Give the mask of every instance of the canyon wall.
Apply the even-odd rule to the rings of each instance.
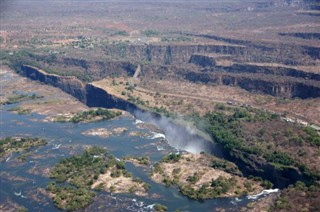
[[[223,85],[238,86],[244,89],[249,91],[258,92],[280,97],[293,98],[298,97],[303,99],[308,98],[315,98],[320,97],[320,84],[315,81],[306,81],[297,79],[292,77],[280,78],[276,76],[269,76],[257,74],[243,74],[217,73],[186,72],[188,73],[180,73],[188,80],[194,82],[208,83],[210,84]]]
[[[69,76],[61,76],[53,74],[49,74],[35,67],[30,66],[26,65],[22,65],[21,67],[22,75],[34,80],[37,80],[46,84],[48,84],[59,88],[67,93],[68,93],[80,100],[82,102],[86,102],[85,87],[83,83],[75,77]]]

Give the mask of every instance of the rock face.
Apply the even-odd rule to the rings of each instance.
[[[22,74],[25,76],[31,79],[40,81],[41,82],[57,87],[66,92],[70,94],[78,99],[82,102],[86,102],[85,87],[83,83],[75,77],[65,76],[60,76],[53,74],[49,74],[37,68],[31,66],[25,65],[21,65]]]
[[[183,73],[186,79],[195,82],[209,83],[213,84],[222,85],[238,86],[244,89],[249,91],[265,93],[270,95],[283,97],[292,98],[298,97],[303,99],[308,98],[313,98],[320,97],[320,84],[316,81],[307,81],[298,79],[291,77],[287,77],[284,79],[273,75],[249,74],[236,74],[220,72],[214,73],[190,72],[186,72],[188,73]]]
[[[208,66],[211,67],[215,66],[216,62],[215,64],[215,59],[213,57],[202,55],[192,55],[189,61],[189,63],[193,63],[198,65],[204,67]]]
[[[87,102],[86,102],[89,107],[98,107],[115,108],[132,112],[138,108],[133,104],[129,102],[114,96],[108,93],[104,90],[89,83],[90,84],[87,84],[85,89],[86,91],[86,97]]]
[[[192,55],[195,54],[216,53],[234,55],[243,55],[245,48],[241,46],[231,45],[128,45],[122,44],[124,45],[111,45],[105,48],[105,53],[112,58],[117,59],[126,59],[132,61],[140,61],[151,62],[157,64],[167,65],[172,64],[179,64],[188,63]]]
[[[201,36],[220,42],[225,42],[225,44],[184,44],[156,45],[150,44],[146,45],[116,44],[107,46],[104,50],[106,55],[115,60],[139,61],[150,62],[155,64],[170,65],[168,64],[175,65],[188,63],[192,55],[203,55],[212,54],[229,55],[233,61],[242,62],[274,63],[279,63],[289,65],[312,65],[319,64],[320,54],[320,48],[307,46],[286,45],[266,43],[254,43],[247,41],[237,40],[217,37],[215,36]]]

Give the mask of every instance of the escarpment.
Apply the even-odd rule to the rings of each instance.
[[[297,97],[305,99],[306,98],[315,98],[320,96],[320,87],[318,81],[308,81],[297,79],[292,77],[280,78],[274,75],[253,74],[241,73],[236,74],[223,72],[212,73],[190,72],[182,73],[187,80],[194,82],[198,82],[219,85],[223,85],[238,86],[244,89],[249,91],[258,92],[280,97],[293,98]]]
[[[103,89],[98,87],[93,84],[89,83],[90,84],[87,84],[85,89],[86,91],[87,101],[87,105],[91,107],[98,107],[115,108],[132,112],[139,108],[137,108],[137,106],[125,100],[112,95],[107,92]]]
[[[205,36],[209,39],[216,40],[211,44],[193,44],[187,43],[181,44],[175,43],[167,44],[163,43],[153,44],[138,44],[118,43],[105,46],[101,50],[106,54],[98,59],[90,58],[74,58],[60,54],[52,61],[44,56],[34,57],[41,66],[49,67],[59,74],[78,77],[62,77],[50,74],[44,75],[44,72],[38,71],[32,66],[23,65],[24,75],[55,86],[75,96],[82,101],[86,102],[85,87],[81,82],[93,82],[107,77],[120,76],[131,77],[140,64],[141,72],[140,77],[145,78],[165,79],[170,80],[182,79],[194,82],[222,85],[237,86],[249,91],[263,93],[275,96],[290,98],[315,98],[320,97],[320,72],[306,70],[302,67],[317,67],[319,63],[319,48],[315,47],[286,45],[238,40],[224,38],[213,36]]]
[[[75,77],[71,76],[60,76],[55,74],[51,74],[47,73],[40,69],[27,65],[22,65],[21,68],[22,74],[27,77],[34,80],[38,80],[39,81],[59,88],[67,93],[68,93],[80,100],[82,102],[86,102],[85,87],[83,83],[80,80]]]

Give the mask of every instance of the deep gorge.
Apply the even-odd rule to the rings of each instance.
[[[249,157],[249,155],[245,157],[241,152],[232,154],[219,144],[214,144],[201,138],[196,134],[191,133],[184,127],[174,123],[168,119],[162,117],[158,114],[154,114],[140,109],[134,104],[109,94],[104,90],[89,83],[85,85],[79,80],[73,77],[58,76],[53,74],[48,74],[34,67],[28,66],[21,66],[22,73],[21,74],[33,80],[36,80],[59,88],[75,97],[90,107],[96,107],[115,108],[128,111],[133,114],[138,118],[144,121],[153,123],[159,127],[167,135],[169,139],[177,140],[177,133],[180,135],[187,135],[187,138],[182,137],[184,142],[189,139],[191,147],[189,148],[199,148],[201,146],[200,150],[213,154],[221,158],[227,159],[237,164],[241,170],[246,176],[251,175],[256,175],[269,180],[277,187],[282,188],[297,181],[297,180],[308,181],[309,177],[304,175],[297,170],[293,169],[288,169],[278,170],[270,164]],[[246,163],[246,160],[253,161],[249,167]],[[184,144],[178,144],[186,148],[186,143]],[[175,132],[171,131],[175,128]],[[197,140],[197,144],[193,142]]]

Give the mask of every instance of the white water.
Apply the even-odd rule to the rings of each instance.
[[[142,120],[136,119],[135,122],[136,126],[138,124],[143,124],[144,122]]]
[[[164,150],[164,147],[160,146],[156,146],[157,150],[160,151]]]
[[[15,192],[13,193],[17,196],[21,196],[22,192],[20,191],[19,193]]]
[[[166,136],[164,134],[160,133],[152,132],[153,133],[153,137],[152,135],[151,139],[161,138],[166,139]]]
[[[144,208],[148,209],[154,209],[152,208],[156,205],[154,204],[150,205],[149,205]]]
[[[56,146],[51,149],[59,149],[62,144],[57,144],[59,145],[54,145]]]
[[[258,194],[254,195],[248,195],[247,197],[248,199],[252,199],[255,200],[259,198],[260,196],[265,195],[272,193],[275,193],[279,191],[279,189],[266,189],[268,190],[264,190]]]

